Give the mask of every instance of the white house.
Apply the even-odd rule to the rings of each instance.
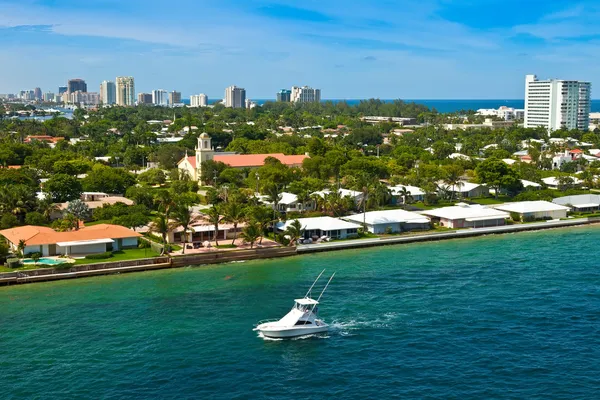
[[[351,190],[340,188],[338,192],[342,198],[345,197],[350,197],[357,204],[361,202],[363,196],[362,192]],[[324,190],[316,192],[314,192],[313,195],[317,195],[323,198],[327,195],[331,193],[331,190],[327,189]]]
[[[521,182],[524,188],[539,189],[541,188],[541,185],[539,183],[523,179],[521,179]]]
[[[427,230],[431,228],[430,223],[430,219],[420,214],[400,209],[394,210],[373,211],[347,216],[342,218],[348,221],[360,224],[365,223],[368,231],[375,234],[394,233],[416,230]]]
[[[277,205],[277,211],[282,212],[292,212],[311,211],[315,209],[315,204],[314,200],[309,200],[303,203],[299,202],[296,194],[285,192],[281,192],[281,198]],[[272,207],[275,205],[267,200],[268,197],[263,195],[259,197],[263,203]]]
[[[543,182],[551,189],[558,189],[562,186],[561,185],[558,178],[556,177],[545,177],[547,178],[542,178],[542,182]],[[571,184],[576,187],[581,185],[582,181],[579,179],[575,177],[569,176],[570,179],[571,177]]]
[[[403,196],[404,190],[410,195],[414,201],[423,201],[426,194],[424,190],[420,188],[415,186],[403,185],[400,185],[389,188],[391,192],[392,196],[392,204],[404,204],[405,200]]]
[[[456,206],[446,207],[420,212],[423,214],[431,217],[433,221],[439,221],[440,226],[452,228],[476,228],[483,227],[500,226],[505,224],[505,220],[511,217],[509,213],[484,206],[476,204],[471,205],[459,202]]]
[[[555,219],[566,218],[569,207],[546,201],[523,201],[521,202],[508,203],[492,206],[498,210],[505,211],[511,213],[519,213],[521,220],[525,221],[529,220],[548,219]]]
[[[592,194],[585,194],[581,195],[567,196],[553,199],[553,203],[558,204],[564,206],[571,207],[577,211],[584,212],[595,211],[600,210],[600,195]]]
[[[489,195],[489,188],[485,185],[465,181],[461,181],[453,187],[452,185],[448,185],[443,182],[438,182],[438,187],[443,190],[448,192],[452,192],[455,197],[466,198],[484,197]]]
[[[140,234],[122,226],[107,224],[100,224],[95,226],[84,227],[76,231],[58,232],[48,227],[30,225],[12,228],[0,231],[1,235],[7,239],[12,250],[16,251],[21,240],[25,242],[24,254],[38,252],[45,256],[68,255],[84,255],[137,247]]]
[[[298,219],[304,231],[304,239],[315,238],[320,238],[324,236],[334,239],[345,239],[357,235],[361,225],[326,216],[321,217],[309,218],[302,218]],[[280,222],[275,225],[278,231],[282,232],[295,220],[289,220],[285,222]]]

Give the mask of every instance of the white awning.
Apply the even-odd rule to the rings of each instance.
[[[195,232],[215,232],[214,225],[198,225],[200,226],[195,226],[191,229]],[[219,231],[229,231],[230,229],[231,228],[219,225]]]
[[[114,243],[114,240],[108,238],[106,239],[82,240],[81,241],[59,242],[55,243],[59,246],[64,247],[82,246],[86,245],[101,244]]]
[[[472,222],[480,221],[493,220],[502,220],[506,217],[498,215],[496,216],[491,215],[493,216],[485,216],[479,217],[465,218],[465,221]]]

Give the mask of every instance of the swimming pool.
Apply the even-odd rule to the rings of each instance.
[[[37,264],[52,265],[57,265],[66,262],[59,259],[51,258],[41,258],[37,260]],[[30,259],[25,259],[24,261],[23,259],[23,264],[35,264],[34,260]]]

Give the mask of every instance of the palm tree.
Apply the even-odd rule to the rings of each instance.
[[[448,186],[452,188],[450,196],[451,201],[452,200],[455,192],[455,188],[462,186],[461,177],[464,171],[460,167],[456,167],[452,166],[451,168],[447,168],[445,176],[443,182]]]
[[[409,192],[405,186],[402,186],[399,192],[399,194],[402,199],[403,204],[409,204],[413,202],[414,200],[414,198],[412,196],[410,190]]]
[[[174,217],[177,222],[183,229],[183,249],[182,254],[185,254],[185,252],[187,241],[187,235],[191,225],[196,221],[192,208],[185,205],[180,205],[173,210]]]
[[[273,204],[274,214],[275,217],[275,212],[278,211],[278,207],[279,203],[281,200],[282,196],[279,190],[279,189],[278,185],[274,184],[267,186],[266,191],[267,197],[267,201]]]
[[[286,235],[290,237],[290,246],[294,246],[297,242],[303,235],[304,234],[304,230],[301,223],[300,223],[298,219],[292,221],[287,227],[284,232],[284,235]]]
[[[261,244],[266,231],[268,227],[273,221],[272,210],[265,206],[259,206],[251,208],[249,214],[251,222],[259,225],[261,234],[259,244]]]
[[[262,237],[262,231],[259,223],[251,222],[244,228],[240,236],[245,242],[250,243],[251,250],[259,237]]]
[[[219,225],[222,221],[223,219],[220,213],[220,212],[219,208],[215,205],[213,205],[207,212],[206,214],[208,217],[209,222],[214,225],[215,230],[214,231],[214,235],[215,245],[218,246],[218,237]]]
[[[58,205],[52,202],[51,198],[46,197],[46,198],[38,203],[38,208],[37,206],[38,211],[42,214],[47,221],[51,220],[53,214],[59,211],[60,211],[60,209]]]
[[[171,211],[174,206],[175,208],[175,202],[170,192],[166,190],[161,190],[156,193],[154,197],[155,201],[158,206],[159,210],[165,214],[168,220]]]
[[[296,194],[298,203],[301,207],[301,212],[305,212],[306,210],[306,204],[310,201],[312,200],[310,193],[306,190],[303,190]]]
[[[168,235],[171,229],[171,225],[165,214],[159,213],[155,219],[152,222],[150,226],[150,231],[158,233],[161,235],[163,244],[160,256],[164,256],[167,251],[168,253]]]
[[[237,230],[238,224],[242,222],[245,218],[245,210],[240,204],[240,203],[234,200],[226,204],[224,211],[224,221],[233,224],[234,232],[234,237],[232,241],[232,245],[234,245],[237,238]]]
[[[20,256],[23,257],[23,253],[26,246],[26,244],[25,240],[21,239],[21,241],[20,239],[17,246],[17,250]]]

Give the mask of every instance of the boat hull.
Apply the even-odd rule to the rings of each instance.
[[[301,327],[292,327],[288,328],[274,327],[264,327],[258,326],[255,330],[261,332],[263,336],[270,338],[291,338],[315,334],[327,332],[328,330],[328,325],[322,325],[324,326]]]

